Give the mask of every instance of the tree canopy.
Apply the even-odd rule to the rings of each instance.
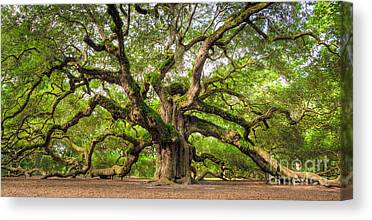
[[[342,155],[345,151],[342,141],[342,124],[343,115],[342,106],[352,100],[342,101],[343,91],[351,89],[344,86],[341,66],[349,54],[343,43],[351,39],[343,34],[342,16],[345,11],[342,2],[243,3],[175,4],[63,5],[2,6],[1,64],[2,116],[1,124],[2,162],[3,175],[41,175],[45,178],[54,176],[65,177],[89,174],[96,176],[127,176],[152,177],[161,182],[191,183],[207,172],[222,179],[237,178],[263,178],[264,174],[307,179],[326,185],[339,184],[341,169],[351,170],[342,165]],[[314,166],[315,160],[329,160],[328,168]],[[295,160],[301,161],[304,166],[296,171],[291,163]],[[290,162],[287,166],[280,161]]]

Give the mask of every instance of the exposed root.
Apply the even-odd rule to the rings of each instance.
[[[192,176],[187,176],[185,177],[184,177],[180,179],[176,180],[176,184],[177,183],[185,185],[193,184],[194,183],[194,179],[192,178],[190,177]]]

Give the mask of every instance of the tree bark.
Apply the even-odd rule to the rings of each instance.
[[[159,181],[162,184],[167,184],[172,182],[179,183],[184,183],[186,184],[191,183],[191,173],[190,169],[191,161],[191,153],[190,149],[188,145],[181,144],[179,140],[169,143],[161,144],[158,146],[157,153],[156,169],[155,176],[155,180]]]
[[[171,182],[178,183],[182,183],[186,184],[191,183],[191,169],[190,169],[192,157],[192,147],[187,142],[185,138],[184,120],[182,114],[178,110],[176,104],[173,102],[162,103],[165,105],[162,109],[161,114],[162,118],[167,125],[170,131],[169,130],[167,135],[171,134],[172,138],[164,138],[167,140],[171,140],[171,141],[160,143],[157,148],[157,156],[155,178],[161,184],[166,184]]]

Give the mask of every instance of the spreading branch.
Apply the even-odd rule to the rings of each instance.
[[[37,51],[35,52],[40,53],[40,51],[35,47],[30,47],[32,48],[28,48],[22,51],[20,54],[16,55],[12,54],[4,57],[1,62],[3,63],[4,62],[8,59],[11,58],[13,58],[18,62],[22,57],[23,56],[28,53],[32,53],[32,51]]]
[[[208,121],[192,116],[190,116],[187,121],[190,129],[189,130],[190,133],[197,132],[202,134],[207,137],[212,136],[223,142],[231,145],[235,147],[244,154],[248,156],[260,167],[263,172],[268,173],[274,176],[281,176],[297,180],[301,180],[315,182],[320,184],[324,186],[335,186],[340,187],[344,182],[339,175],[338,179],[329,180],[314,173],[308,172],[302,172],[294,171],[283,165],[278,161],[272,157],[270,153],[265,150],[262,146],[249,147],[239,134],[231,130],[227,130]]]
[[[211,47],[216,44],[217,41],[221,39],[226,32],[240,25],[244,22],[248,20],[251,15],[257,13],[262,10],[270,6],[272,3],[261,3],[253,5],[248,4],[246,8],[238,13],[237,15],[234,15],[227,19],[225,23],[213,33],[204,40],[202,45],[195,60],[194,66],[192,72],[192,82],[189,90],[187,94],[188,102],[184,104],[184,108],[191,105],[195,100],[195,98],[199,95],[201,88],[201,77],[204,65],[208,56],[208,52]]]

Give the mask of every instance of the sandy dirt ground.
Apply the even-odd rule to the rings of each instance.
[[[100,198],[104,197],[109,198],[152,199],[205,199],[266,200],[270,199],[277,200],[338,200],[352,197],[352,186],[343,189],[337,188],[328,188],[320,186],[308,186],[268,185],[262,182],[242,181],[205,181],[201,184],[185,185],[156,186],[146,180],[128,178],[122,181],[118,180],[106,180],[85,178],[67,179],[53,179],[43,180],[35,178],[26,179],[23,177],[16,178],[1,178],[1,196],[8,197],[63,197],[84,198],[89,197]]]

